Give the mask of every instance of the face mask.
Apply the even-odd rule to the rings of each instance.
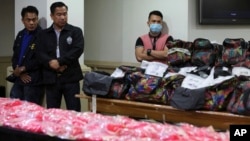
[[[162,25],[160,24],[150,24],[150,31],[154,33],[160,33],[162,29]]]

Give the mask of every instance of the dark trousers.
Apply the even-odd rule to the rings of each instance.
[[[80,84],[79,82],[69,83],[60,83],[60,79],[58,79],[56,84],[50,85],[46,85],[46,98],[47,108],[60,108],[61,106],[62,95],[64,97],[67,109],[70,110],[74,110],[80,112],[81,110],[81,108],[80,99],[75,97],[76,94],[79,94],[80,90]]]
[[[21,85],[17,83],[14,83],[10,93],[10,97],[13,98],[18,98],[18,99],[27,101],[35,103],[39,105],[42,105],[43,100],[45,92],[44,86],[43,85],[37,86]]]

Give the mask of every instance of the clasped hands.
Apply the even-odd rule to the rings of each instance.
[[[60,65],[57,59],[53,59],[49,61],[49,65],[51,69],[52,68],[54,70],[58,72],[64,72],[64,71],[67,67],[67,65],[60,66]]]
[[[25,72],[26,70],[25,66],[20,66],[20,67],[17,65],[13,72],[14,76],[19,77],[21,77],[19,78],[23,81],[22,82],[26,84],[27,83],[31,82],[31,78],[28,74],[28,73]]]

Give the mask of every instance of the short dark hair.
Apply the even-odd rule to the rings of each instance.
[[[38,16],[39,13],[37,8],[34,6],[29,5],[29,6],[23,8],[21,12],[22,19],[23,18],[24,18],[26,13],[34,13]]]
[[[156,15],[161,17],[162,20],[163,18],[163,16],[161,12],[157,10],[153,10],[155,11],[152,11],[149,13],[148,20],[150,19],[151,15]]]
[[[50,7],[50,12],[53,14],[54,13],[56,8],[59,7],[64,7],[65,6],[68,11],[68,6],[62,2],[57,2],[53,3]]]

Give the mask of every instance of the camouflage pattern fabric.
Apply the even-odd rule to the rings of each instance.
[[[213,66],[215,64],[216,56],[217,51],[208,39],[200,38],[198,38],[194,40],[193,45],[193,50],[191,60],[192,65],[200,67],[201,66]]]
[[[126,95],[126,99],[128,100],[132,100],[137,101],[154,103],[161,104],[165,104],[169,105],[169,102],[172,97],[173,94],[175,89],[180,86],[185,76],[181,75],[173,75],[173,76],[166,78],[162,78],[159,84],[153,92],[149,94],[141,93],[139,91],[137,86],[137,89],[135,85],[131,85],[131,86],[127,94]],[[138,87],[141,88],[143,87]]]
[[[218,84],[208,87],[208,88],[205,93],[205,100],[204,109],[214,111],[221,111],[226,110],[226,108],[232,95],[237,84],[237,79],[238,78],[234,77],[233,78],[226,80]]]
[[[167,61],[168,59],[168,65],[173,66],[186,66],[186,64],[190,63],[192,48],[192,42],[185,41],[177,39],[177,40],[172,41],[168,41],[167,46],[169,50],[168,51],[168,56]]]
[[[231,112],[232,113],[244,115],[250,115],[250,81],[241,81],[237,87],[236,87],[235,91],[232,96],[227,107],[227,111]]]
[[[245,40],[241,38],[236,39],[226,38],[223,42],[223,49],[221,55],[223,55],[219,58],[217,66],[224,66],[231,67],[233,65],[237,65],[237,63],[241,63],[245,61],[247,57],[247,51],[248,45],[246,41],[245,43]]]

